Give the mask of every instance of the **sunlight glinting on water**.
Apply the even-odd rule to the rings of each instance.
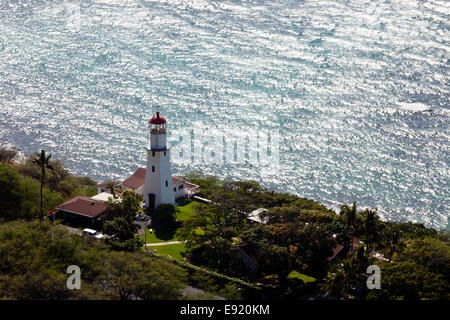
[[[0,136],[28,153],[44,148],[65,162],[76,175],[88,175],[98,180],[109,178],[122,180],[145,162],[146,126],[154,104],[159,104],[168,120],[174,144],[177,130],[204,128],[222,138],[268,133],[277,129],[280,134],[279,145],[280,169],[275,169],[253,164],[215,164],[174,160],[173,170],[175,174],[196,170],[232,179],[255,179],[267,187],[312,198],[334,208],[354,200],[362,207],[377,207],[383,218],[422,222],[435,227],[447,227],[450,209],[449,158],[449,27],[450,4],[443,1],[355,1],[119,1],[24,1],[0,1]]]

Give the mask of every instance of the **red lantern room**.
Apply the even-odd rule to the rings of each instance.
[[[165,130],[166,119],[162,116],[161,116],[159,111],[157,111],[155,116],[152,117],[149,122],[151,132],[164,132]]]
[[[153,151],[163,151],[167,149],[166,144],[166,119],[162,116],[161,116],[159,111],[159,107],[157,107],[157,111],[155,115],[151,118],[149,122],[150,144],[150,149]]]

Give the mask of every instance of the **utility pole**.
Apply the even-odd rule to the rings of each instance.
[[[145,250],[147,253],[147,240],[146,242],[147,236],[147,221],[145,217],[144,220],[145,230],[144,228],[145,232]]]

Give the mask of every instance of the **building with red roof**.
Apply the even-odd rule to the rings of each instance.
[[[62,218],[71,224],[76,225],[89,226],[95,229],[101,228],[101,217],[107,213],[107,205],[102,201],[94,200],[91,198],[84,196],[78,196],[72,199],[71,199],[56,207],[57,212],[53,213],[59,218]]]
[[[146,169],[144,168],[138,168],[131,176],[124,180],[121,184],[124,188],[125,190],[130,189],[134,190],[136,193],[143,194],[143,188],[145,181]]]

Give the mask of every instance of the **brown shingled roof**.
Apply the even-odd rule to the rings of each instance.
[[[136,189],[145,184],[145,179],[146,169],[144,168],[139,168],[134,174],[122,182],[122,185],[129,187],[132,189]]]
[[[91,198],[83,196],[78,196],[64,203],[57,207],[58,210],[66,211],[94,218],[103,213],[107,210],[107,205],[102,201],[92,200]]]
[[[129,187],[132,189],[136,189],[145,184],[145,182],[146,168],[139,168],[134,174],[122,182],[122,185]],[[173,176],[172,177],[172,181],[173,185],[176,185],[179,181],[184,182],[184,180],[180,178]]]

